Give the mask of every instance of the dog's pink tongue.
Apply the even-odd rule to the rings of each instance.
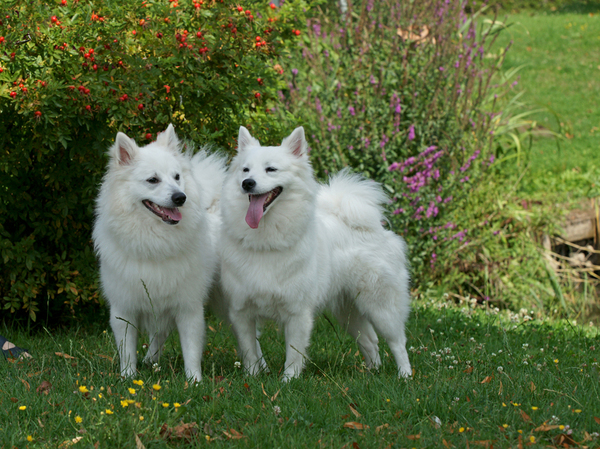
[[[175,221],[179,221],[182,219],[182,215],[178,208],[163,208],[163,210],[168,217],[172,220]]]
[[[247,212],[246,219],[247,224],[253,229],[257,228],[261,219],[263,215],[263,207],[269,193],[261,195],[250,195],[250,204]]]

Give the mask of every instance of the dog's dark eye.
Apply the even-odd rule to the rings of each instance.
[[[243,172],[249,172],[249,168],[245,167],[243,168]]]
[[[159,183],[159,179],[155,177],[150,177],[152,178],[147,179],[147,182],[151,184],[155,184]]]
[[[177,181],[181,180],[180,179],[180,175],[178,174],[176,174],[174,179]]]
[[[276,172],[277,170],[276,168],[272,167],[268,167],[264,170],[267,172]]]

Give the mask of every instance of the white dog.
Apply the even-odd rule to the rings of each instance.
[[[145,328],[149,332],[150,343],[145,362],[157,362],[168,334],[176,325],[180,335],[186,377],[201,380],[201,362],[205,330],[203,308],[217,268],[217,256],[214,238],[217,233],[220,219],[211,209],[218,200],[224,175],[224,161],[216,155],[207,156],[203,151],[193,157],[182,152],[173,126],[169,125],[166,131],[160,134],[155,142],[141,148],[122,132],[117,134],[115,143],[109,150],[110,159],[97,201],[96,218],[93,234],[96,250],[99,256],[102,288],[110,307],[110,321],[119,351],[121,376],[131,376],[135,374],[138,328]]]
[[[283,381],[298,376],[302,370],[315,315],[322,307],[329,307],[340,322],[357,341],[368,366],[376,368],[381,364],[376,331],[385,338],[396,360],[400,377],[412,374],[406,347],[405,324],[410,310],[409,277],[403,239],[382,227],[382,204],[386,199],[378,184],[344,171],[331,178],[329,185],[319,185],[314,179],[308,156],[303,127],[298,128],[277,147],[263,147],[241,126],[238,139],[238,152],[228,171],[221,199],[222,222],[220,248],[222,285],[229,302],[231,320],[245,368],[253,375],[266,366],[256,342],[256,326],[262,319],[274,319],[284,326],[286,345],[286,359]]]

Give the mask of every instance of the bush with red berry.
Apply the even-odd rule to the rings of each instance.
[[[68,313],[79,317],[82,304],[99,303],[95,256],[90,240],[95,198],[106,161],[105,153],[120,130],[144,145],[172,122],[180,135],[200,145],[211,143],[225,149],[233,148],[239,124],[253,125],[253,133],[260,137],[285,134],[268,115],[270,103],[284,80],[277,56],[298,39],[293,31],[301,24],[305,5],[299,0],[285,2],[280,9],[262,1],[198,0],[125,0],[108,2],[99,0],[5,0],[0,8],[0,171],[0,306],[4,316],[26,316],[35,321],[40,311],[47,319],[59,321]]]

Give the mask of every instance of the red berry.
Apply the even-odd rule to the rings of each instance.
[[[11,91],[9,95],[14,99],[17,95],[18,94],[14,91]]]
[[[255,98],[258,98],[256,99],[260,98],[261,94],[258,92],[255,93]]]
[[[86,110],[91,111],[91,106],[90,105],[86,105],[85,108]]]
[[[3,43],[5,39],[3,36],[0,36],[0,43]]]
[[[62,0],[61,3],[64,7],[65,6],[67,5],[67,0]]]
[[[34,114],[36,117],[40,117],[42,114],[42,112],[40,111],[35,111]]]
[[[262,38],[259,36],[257,36],[256,39],[257,42],[260,42]]]
[[[196,34],[197,38],[202,38],[202,32],[200,31],[199,30]]]
[[[259,85],[263,85],[263,81],[262,78],[258,77],[260,78],[257,78],[257,83],[258,81]]]
[[[245,13],[246,15],[250,15],[251,13],[251,11],[250,10],[246,10]]]
[[[138,110],[142,110],[144,109],[144,105],[143,104],[139,104],[138,106]]]
[[[0,72],[1,74],[4,70],[1,66],[0,68]]]
[[[55,23],[59,20],[57,18],[56,16],[52,16],[51,19],[52,22]]]
[[[239,6],[238,5],[237,9],[240,13],[241,12],[243,11],[243,7]]]
[[[97,71],[98,69],[98,68],[97,64],[94,64],[92,68],[93,68],[94,71]]]
[[[159,32],[157,32],[156,35],[157,38],[161,39],[163,36],[163,34]]]
[[[147,133],[145,136],[145,137],[147,140],[151,140],[152,139],[152,135],[151,133]]]
[[[132,33],[134,35],[136,35],[136,30],[133,30]]]
[[[270,8],[272,9],[276,9],[276,5],[274,3],[270,3]]]

